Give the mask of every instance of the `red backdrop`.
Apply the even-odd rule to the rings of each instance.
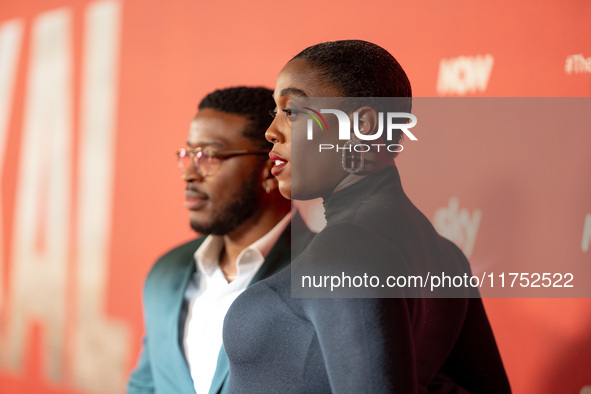
[[[591,94],[591,3],[584,1],[499,1],[492,3],[429,0],[418,3],[332,1],[295,3],[220,1],[216,2],[116,0],[93,1],[41,0],[0,3],[0,370],[0,385],[2,393],[120,393],[139,350],[142,333],[141,288],[145,275],[158,254],[193,236],[182,201],[183,186],[172,156],[175,149],[183,145],[198,100],[213,89],[236,85],[274,85],[275,76],[286,61],[306,46],[328,40],[358,38],[374,42],[392,51],[408,73],[416,96],[583,97]],[[485,299],[485,303],[515,393],[578,393],[591,383],[591,303],[589,299]],[[447,156],[435,142],[401,155],[399,163],[407,191],[432,221],[439,209],[457,205],[471,214],[483,210],[478,236],[470,246],[471,258],[477,260],[493,248],[503,248],[484,219],[510,213],[518,229],[529,238],[545,231],[543,225],[532,224],[531,217],[492,203],[485,192],[471,194],[460,169],[477,158],[469,151]],[[575,245],[564,251],[566,257],[591,262],[591,196],[588,127],[562,134],[565,130],[535,136],[547,142],[543,151],[523,153],[526,159],[555,163],[553,177],[567,179],[571,187],[553,200],[555,209],[567,208],[574,216],[558,230]],[[447,166],[435,180],[430,169],[439,162]],[[558,158],[551,146],[569,140]],[[549,242],[544,247],[555,252],[566,246]],[[573,172],[560,173],[565,156]],[[507,174],[499,170],[498,180]]]

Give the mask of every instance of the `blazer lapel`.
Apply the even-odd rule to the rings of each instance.
[[[219,354],[215,372],[209,392],[209,394],[218,394],[225,393],[227,387],[225,383],[229,375],[229,362],[223,345],[222,344]]]
[[[147,337],[154,378],[166,392],[190,392],[194,390],[192,381],[182,349],[182,338],[179,334],[179,318],[183,304],[185,290],[195,269],[193,254],[204,239],[198,239],[180,246],[159,259],[148,276],[145,286],[144,294],[145,320]]]
[[[185,321],[188,311],[188,306],[185,302],[184,295],[188,285],[192,277],[196,270],[196,265],[193,256],[194,251],[200,246],[204,238],[200,238],[196,244],[191,246],[192,253],[186,259],[191,263],[187,266],[179,267],[178,277],[180,281],[178,288],[178,292],[175,294],[174,307],[169,310],[169,318],[165,321],[169,321],[171,325],[170,329],[174,328],[177,333],[176,338],[176,346],[171,347],[172,354],[171,365],[180,374],[178,384],[183,387],[182,392],[194,392],[194,386],[185,355],[184,348],[184,329],[185,325],[179,323]]]

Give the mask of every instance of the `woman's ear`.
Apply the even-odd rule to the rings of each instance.
[[[379,130],[380,125],[379,122],[379,116],[377,112],[374,108],[367,106],[359,108],[352,114],[352,120],[353,130],[355,134],[356,139],[360,139],[358,134],[367,135],[372,135],[380,132],[381,135],[382,130]],[[383,127],[383,123],[381,126]]]

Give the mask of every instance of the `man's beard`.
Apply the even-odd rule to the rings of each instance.
[[[225,235],[231,232],[250,218],[259,210],[261,204],[257,186],[258,182],[258,171],[253,171],[250,177],[243,180],[238,190],[232,197],[232,199],[213,213],[208,223],[198,222],[191,220],[191,226],[194,231],[202,234]]]

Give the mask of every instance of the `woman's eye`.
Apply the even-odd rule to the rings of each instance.
[[[282,110],[285,114],[287,118],[293,120],[301,111],[291,108],[282,108]]]
[[[269,111],[270,116],[274,119],[277,115],[277,108],[274,109]]]

